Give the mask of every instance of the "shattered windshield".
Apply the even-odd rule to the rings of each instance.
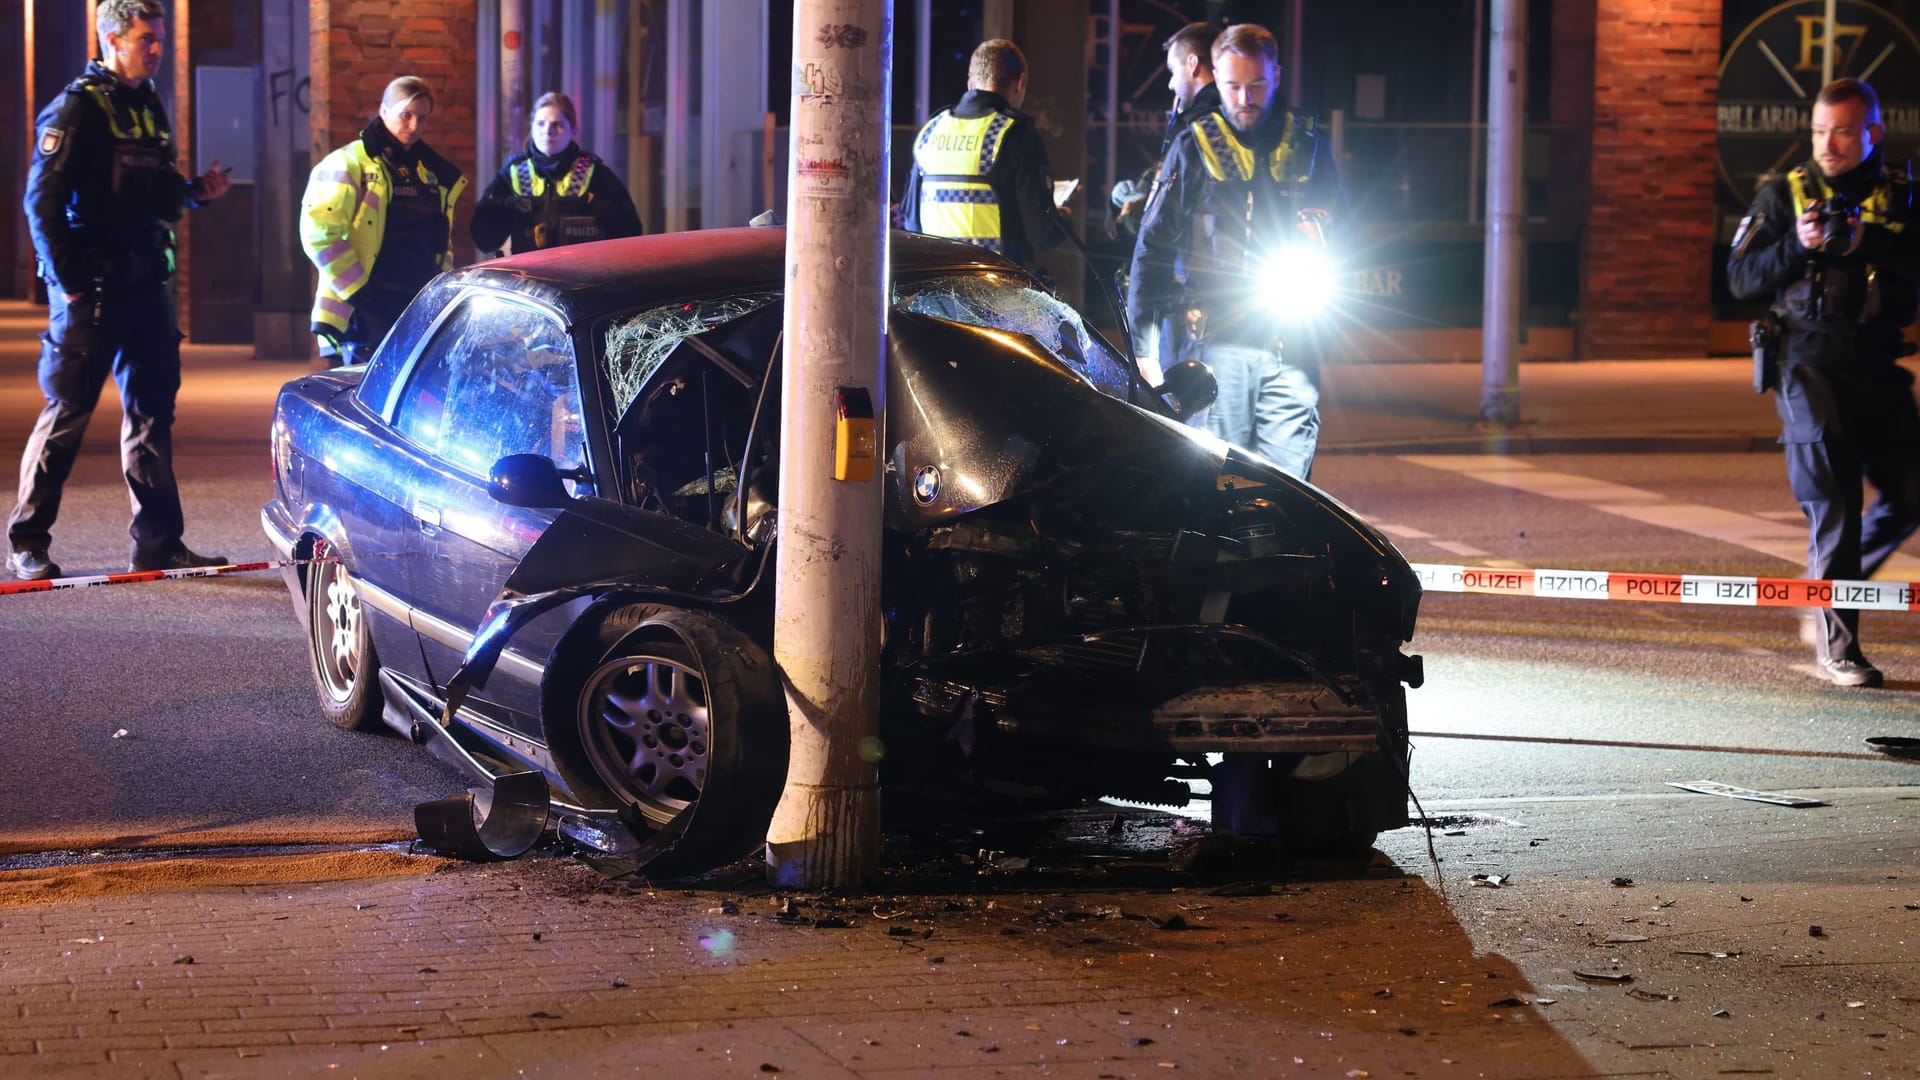
[[[731,322],[768,305],[780,296],[770,292],[743,296],[732,296],[668,305],[614,320],[606,329],[604,362],[615,400],[623,404],[634,400],[646,381],[684,340]]]
[[[976,273],[940,277],[903,286],[896,297],[897,309],[980,327],[1022,334],[1030,337],[1092,381],[1100,390],[1124,400],[1129,398],[1130,367],[1102,339],[1090,331],[1078,311],[1051,294],[1005,275]]]

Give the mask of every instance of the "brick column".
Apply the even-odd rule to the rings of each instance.
[[[1713,247],[1715,124],[1720,38],[1720,2],[1709,0],[1598,0],[1595,53],[1592,194],[1584,247],[1577,348],[1580,358],[1639,358],[1704,356],[1711,316],[1711,260]]]
[[[383,0],[311,0],[311,116],[313,162],[357,137],[377,111],[385,84],[404,74],[425,78],[435,96],[435,108],[422,133],[428,145],[463,171],[471,184],[458,206],[453,238],[456,263],[470,262],[474,255],[467,231],[474,200],[499,163],[478,172],[474,159],[476,140],[476,0],[413,0],[401,6]]]

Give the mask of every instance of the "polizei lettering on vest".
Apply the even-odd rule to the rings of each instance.
[[[932,136],[929,141],[931,148],[944,151],[967,152],[976,152],[981,146],[981,137],[975,134],[940,133]]]

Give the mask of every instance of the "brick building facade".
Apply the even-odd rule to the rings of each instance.
[[[1711,280],[1714,235],[1715,119],[1721,32],[1719,0],[1598,0],[1595,15],[1590,203],[1584,240],[1576,343],[1578,357],[1617,359],[1697,356],[1706,353],[1712,313]]]

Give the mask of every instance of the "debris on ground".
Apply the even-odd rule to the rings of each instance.
[[[1635,884],[1631,877],[1618,876],[1611,879],[1611,885],[1620,888],[1631,887]]]
[[[1510,875],[1490,874],[1475,874],[1471,876],[1472,885],[1476,887],[1501,888],[1510,880]]]
[[[1795,808],[1817,807],[1831,805],[1823,800],[1744,788],[1708,780],[1668,782],[1665,785],[1697,793]]]
[[[1572,972],[1576,978],[1584,981],[1606,983],[1631,983],[1635,977],[1631,974],[1623,971],[1585,971],[1576,969]]]
[[[122,727],[117,729],[112,733],[111,738],[117,740],[130,737],[130,731],[126,728]]]

